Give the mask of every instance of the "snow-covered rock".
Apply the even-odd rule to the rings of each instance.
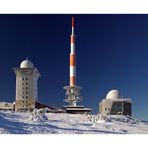
[[[34,109],[33,112],[30,113],[30,120],[35,121],[43,121],[48,120],[47,116],[45,115],[46,111],[46,109]]]

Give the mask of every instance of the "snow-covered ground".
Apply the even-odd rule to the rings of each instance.
[[[148,122],[146,122],[134,119],[128,116],[110,116],[104,120],[100,120],[98,116],[92,115],[87,115],[89,116],[83,115],[74,114],[58,113],[40,113],[36,112],[30,113],[23,113],[7,111],[0,111],[0,133],[3,134],[148,134]]]

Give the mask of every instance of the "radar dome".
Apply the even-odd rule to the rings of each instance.
[[[106,99],[117,100],[117,99],[121,99],[122,97],[122,96],[119,90],[111,90],[111,92],[110,90],[106,96]]]
[[[34,66],[32,62],[30,60],[26,59],[27,60],[22,61],[20,65],[20,68],[34,68]]]

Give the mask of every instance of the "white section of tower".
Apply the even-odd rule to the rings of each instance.
[[[69,54],[75,54],[75,44],[73,43],[71,43],[71,53]]]
[[[70,77],[75,77],[76,75],[76,67],[74,66],[70,66]]]

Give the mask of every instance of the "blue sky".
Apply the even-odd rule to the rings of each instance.
[[[41,74],[38,84],[39,91],[38,93],[40,102],[50,105],[62,105],[66,104],[63,102],[65,93],[62,87],[69,84],[69,61],[70,45],[71,23],[71,17],[75,16],[76,51],[77,57],[77,84],[83,87],[82,94],[84,98],[80,104],[93,108],[94,113],[98,113],[98,105],[99,103],[111,89],[119,89],[125,98],[131,98],[133,102],[133,116],[140,119],[148,120],[148,107],[147,109],[148,101],[148,15],[132,15],[98,14],[94,15],[64,14],[57,15],[51,14],[29,15],[4,15],[0,14],[0,69],[1,67],[0,76],[0,101],[15,101],[15,75],[11,68],[14,67],[19,67],[21,61],[28,57],[38,69]]]

